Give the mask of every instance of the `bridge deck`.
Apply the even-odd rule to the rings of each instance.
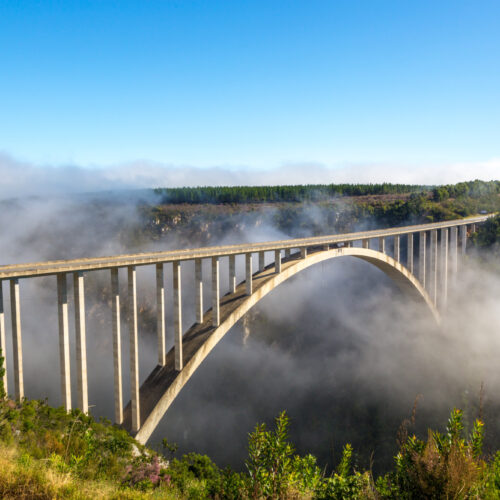
[[[131,266],[138,266],[165,262],[192,260],[198,258],[207,258],[215,256],[222,256],[235,255],[252,252],[292,249],[321,245],[408,234],[417,232],[483,222],[494,214],[487,214],[463,219],[426,224],[374,230],[344,234],[282,240],[260,243],[253,243],[156,252],[100,257],[18,264],[0,266],[0,279],[22,278],[51,275],[68,272],[97,270]]]

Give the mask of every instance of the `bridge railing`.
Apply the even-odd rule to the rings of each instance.
[[[44,276],[56,276],[61,390],[64,407],[68,410],[72,408],[67,276],[73,274],[73,284],[76,348],[77,394],[78,408],[88,413],[88,397],[85,304],[85,273],[100,270],[110,270],[114,381],[114,410],[116,423],[123,423],[122,351],[121,314],[118,269],[127,268],[127,316],[130,347],[130,376],[133,432],[140,428],[139,367],[139,348],[136,267],[141,266],[156,265],[156,281],[158,365],[164,365],[166,358],[165,297],[164,265],[171,262],[173,277],[172,284],[173,302],[175,370],[183,370],[183,334],[181,278],[182,262],[194,261],[195,316],[197,323],[203,323],[206,312],[203,302],[203,289],[202,260],[211,259],[211,318],[213,328],[220,326],[220,258],[228,258],[229,294],[235,294],[237,286],[236,258],[243,256],[245,272],[245,294],[253,294],[253,255],[258,254],[258,273],[266,269],[281,274],[282,262],[307,258],[308,253],[358,245],[369,249],[375,241],[378,250],[385,254],[391,254],[395,261],[401,262],[401,238],[406,237],[406,267],[413,275],[418,269],[418,279],[428,291],[435,305],[438,301],[438,276],[440,276],[440,307],[446,307],[448,270],[457,272],[459,257],[458,252],[465,253],[468,233],[475,231],[475,226],[485,221],[489,215],[429,224],[366,231],[353,233],[266,242],[147,253],[0,266],[0,348],[7,360],[3,289],[3,281],[9,281],[11,313],[12,354],[15,399],[24,398],[21,315],[20,280]],[[272,253],[274,261],[266,266],[265,261],[266,253]],[[418,259],[415,259],[415,243],[418,238]],[[3,380],[6,392],[8,388],[6,370]]]

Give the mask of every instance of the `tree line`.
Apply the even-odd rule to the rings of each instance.
[[[177,204],[181,203],[198,204],[265,203],[288,202],[317,202],[339,197],[397,194],[430,194],[435,201],[443,201],[451,198],[480,197],[500,193],[500,181],[486,181],[475,180],[468,182],[463,182],[452,185],[435,186],[383,183],[373,184],[319,184],[297,185],[259,186],[200,186],[196,187],[160,188],[155,189],[155,193],[161,197],[161,203]]]

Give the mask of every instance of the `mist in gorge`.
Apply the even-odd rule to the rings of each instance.
[[[315,453],[321,466],[330,470],[338,464],[343,444],[352,443],[357,464],[379,472],[390,468],[397,445],[397,436],[401,423],[408,418],[417,399],[416,422],[412,430],[424,435],[428,427],[439,427],[453,406],[463,408],[469,424],[481,412],[486,424],[486,449],[499,447],[500,425],[498,421],[500,374],[496,364],[500,354],[500,319],[496,312],[500,281],[469,257],[450,281],[449,305],[440,328],[428,310],[405,297],[382,272],[363,261],[348,257],[318,264],[287,281],[262,300],[223,338],[178,396],[149,441],[158,448],[163,438],[179,445],[179,452],[206,453],[220,465],[241,469],[246,452],[247,436],[257,422],[271,423],[280,410],[286,410],[292,420],[291,437],[300,453]],[[151,191],[132,194],[26,198],[3,201],[0,216],[2,264],[6,264],[233,243],[282,239],[290,237],[274,225],[272,208],[217,221],[217,230],[186,234],[181,223],[164,237],[153,239],[145,230],[141,207],[156,201]],[[21,280],[21,306],[26,397],[47,398],[50,404],[61,405],[60,394],[56,283],[52,277]],[[86,293],[89,402],[93,416],[113,418],[113,377],[109,271],[87,272]],[[157,363],[154,266],[138,267],[139,346],[141,383]],[[184,331],[194,322],[194,271],[188,263],[182,267]],[[125,401],[130,398],[126,312],[126,271],[121,269],[123,382]],[[173,345],[171,266],[165,265],[167,349]],[[210,304],[210,262],[204,262],[205,303]],[[221,294],[227,293],[227,259],[221,259]],[[304,208],[304,222],[321,216],[314,206]],[[7,372],[12,381],[11,340],[7,335]],[[10,322],[8,293],[4,283],[6,323]],[[244,279],[243,263],[237,260],[238,282]],[[70,292],[70,333],[74,330]],[[307,236],[307,223],[302,223],[300,236]],[[73,364],[73,395],[77,391]],[[75,347],[72,343],[72,364],[75,359]]]

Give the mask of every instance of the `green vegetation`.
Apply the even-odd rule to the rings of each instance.
[[[452,198],[463,198],[467,197],[478,198],[500,193],[500,181],[493,181],[487,182],[477,180],[458,184],[433,187],[429,186],[384,183],[378,184],[350,184],[258,186],[238,186],[163,188],[156,189],[155,193],[162,196],[162,203],[180,204],[178,203],[200,204],[239,203],[313,202],[325,201],[338,197],[394,195],[431,192],[433,201],[442,201]]]
[[[155,190],[156,194],[161,195],[163,203],[188,203],[192,204],[219,203],[261,203],[319,201],[326,200],[340,196],[355,196],[397,194],[419,192],[430,189],[425,186],[383,183],[381,184],[351,184],[307,185],[255,186],[186,187],[180,188],[159,188]]]
[[[498,215],[489,219],[483,224],[479,226],[477,231],[473,236],[473,242],[475,246],[496,256],[500,255],[500,215]]]
[[[481,420],[476,420],[469,437],[463,438],[462,411],[453,409],[445,433],[430,431],[426,442],[408,434],[406,427],[402,427],[400,449],[395,458],[394,470],[376,479],[367,471],[352,470],[352,447],[347,444],[344,448],[342,458],[335,472],[328,476],[320,469],[313,455],[298,456],[288,438],[289,420],[284,411],[276,419],[274,429],[269,430],[261,423],[249,434],[248,451],[244,472],[235,472],[229,469],[221,470],[206,456],[193,453],[168,461],[161,455],[138,444],[126,432],[107,422],[98,422],[76,410],[69,412],[52,408],[42,401],[14,401],[4,397],[0,402],[0,497],[4,499],[86,499],[97,498],[120,499],[145,499],[149,498],[192,499],[346,499],[369,498],[375,499],[466,498],[500,499],[500,452],[488,460],[482,456],[484,429]],[[173,447],[164,442],[165,448],[171,451]]]

